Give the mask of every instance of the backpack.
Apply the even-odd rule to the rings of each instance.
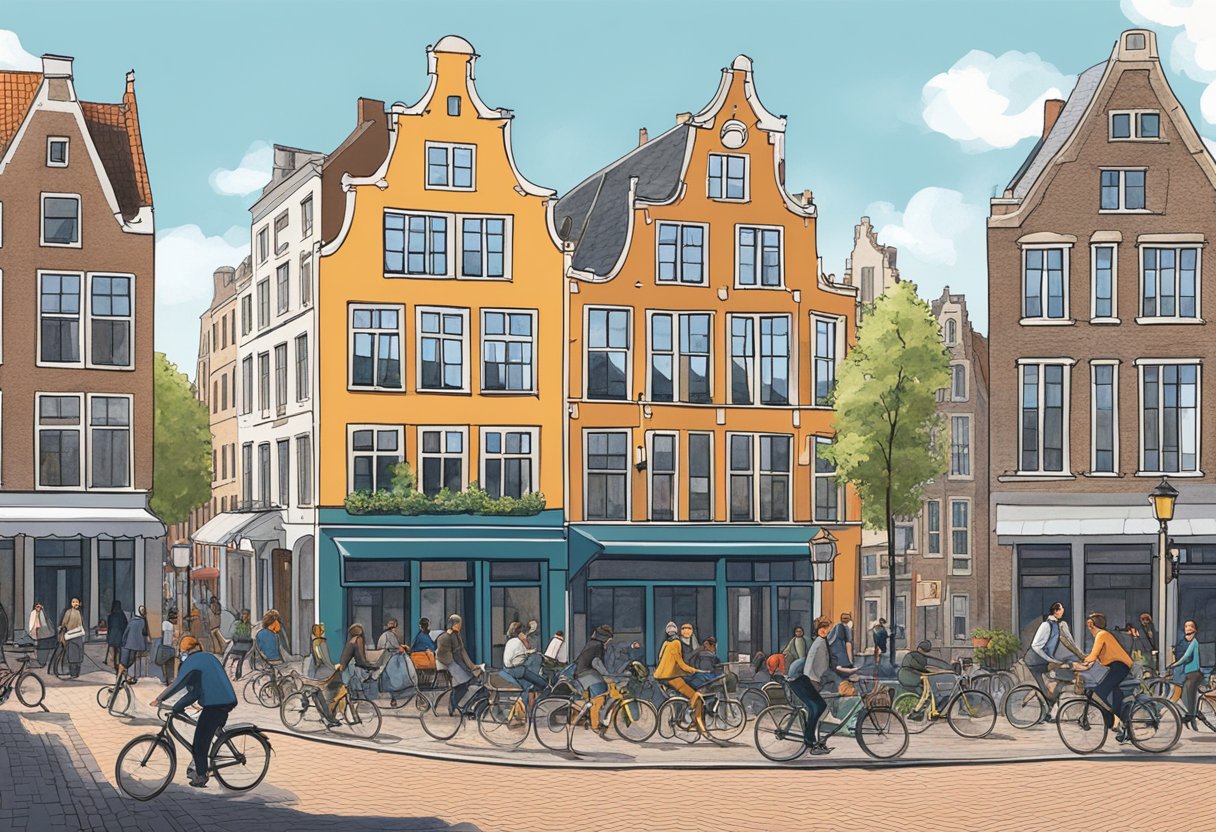
[[[769,656],[766,662],[766,668],[770,674],[784,674],[786,670],[785,657],[780,653],[776,653]]]

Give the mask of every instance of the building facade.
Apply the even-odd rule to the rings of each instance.
[[[821,450],[833,439],[829,401],[837,366],[854,335],[856,290],[820,278],[816,246],[816,211],[808,192],[794,198],[785,188],[785,119],[766,111],[755,92],[751,60],[742,55],[724,70],[712,101],[697,114],[681,113],[675,126],[638,147],[588,178],[558,201],[552,221],[564,248],[568,338],[567,475],[571,636],[576,650],[597,624],[611,624],[619,641],[640,641],[653,663],[666,621],[693,622],[699,637],[715,634],[722,654],[731,657],[781,649],[796,624],[808,629],[815,614],[853,611],[856,597],[857,504],[839,487]],[[832,582],[815,582],[807,544],[824,527],[832,529],[841,552]]]
[[[464,616],[466,642],[475,661],[499,662],[508,623],[536,619],[545,637],[565,627],[566,551],[563,522],[562,258],[547,223],[555,192],[530,183],[515,166],[511,142],[512,111],[486,106],[474,87],[475,52],[464,39],[449,35],[427,50],[428,88],[413,105],[360,101],[358,128],[326,161],[323,186],[326,201],[319,292],[319,427],[319,617],[334,634],[356,620],[377,635],[390,615],[412,632],[417,618],[426,616],[438,632],[453,613]],[[493,499],[544,493],[544,511],[526,517],[471,514],[353,514],[344,509],[348,495],[389,491],[402,461],[411,466],[413,491],[445,500],[479,486]]]
[[[1175,623],[1189,617],[1199,621],[1203,663],[1212,665],[1216,648],[1216,443],[1206,440],[1216,389],[1204,376],[1216,346],[1201,334],[1211,311],[1201,290],[1213,268],[1203,248],[1216,231],[1216,165],[1172,91],[1160,63],[1155,33],[1139,29],[1122,32],[1109,58],[1080,74],[1067,102],[1046,102],[1043,136],[1000,198],[992,199],[988,230],[991,331],[991,499],[993,528],[993,620],[1027,633],[1054,600],[1066,603],[1075,633],[1089,610],[1103,611],[1112,626],[1121,626],[1148,610],[1160,622],[1167,612],[1155,608],[1157,527],[1146,497],[1164,475],[1181,492],[1170,534],[1181,554],[1181,578],[1170,586],[1167,632],[1172,643]]]
[[[0,365],[0,600],[18,629],[37,600],[56,621],[73,597],[81,598],[85,623],[92,629],[117,599],[128,614],[145,602],[159,614],[160,568],[165,529],[146,509],[153,476],[153,382],[154,250],[152,197],[142,145],[132,72],[118,103],[81,102],[76,95],[72,58],[46,55],[40,72],[0,72],[0,219],[0,272],[2,349]]]
[[[897,252],[896,247],[880,244],[869,217],[862,216],[854,231],[854,245],[845,266],[843,282],[856,287],[858,292],[858,322],[864,319],[864,308],[883,295],[899,281],[899,271],[896,266]]]

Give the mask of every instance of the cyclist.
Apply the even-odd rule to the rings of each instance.
[[[1129,739],[1125,726],[1120,722],[1124,696],[1120,685],[1130,673],[1132,660],[1124,649],[1106,628],[1106,616],[1098,612],[1091,612],[1086,618],[1086,625],[1093,639],[1093,648],[1084,659],[1071,665],[1074,670],[1089,671],[1096,662],[1107,668],[1107,672],[1095,689],[1094,693],[1109,706],[1110,712],[1103,711],[1103,717],[1108,729],[1118,720],[1120,726],[1115,739],[1122,744]]]
[[[608,687],[604,677],[608,672],[603,660],[606,646],[613,636],[612,628],[608,625],[602,624],[595,628],[589,641],[579,654],[575,662],[575,680],[587,693],[591,700],[590,717],[591,727],[603,738],[609,727],[607,723],[600,725],[599,718],[608,693]],[[679,641],[675,640],[677,654],[679,649]]]
[[[696,725],[703,734],[707,733],[703,719],[703,697],[687,682],[686,677],[695,676],[697,669],[686,662],[683,656],[683,642],[674,622],[670,622],[665,626],[666,640],[660,650],[658,661],[655,671],[655,679],[664,682],[675,691],[688,698]],[[689,629],[691,638],[691,625],[684,625]]]
[[[807,714],[804,731],[804,741],[812,755],[828,754],[832,749],[818,739],[817,732],[818,721],[828,707],[820,692],[824,677],[831,672],[831,659],[827,636],[833,624],[827,618],[820,618],[815,623],[815,637],[804,660],[799,674],[790,678],[790,689],[802,702]]]
[[[932,642],[926,639],[919,642],[915,650],[909,651],[902,661],[897,676],[899,683],[904,687],[918,693],[922,688],[922,678],[935,675],[952,670],[951,665],[943,660],[931,655]]]
[[[1192,730],[1197,730],[1198,704],[1198,690],[1203,677],[1200,668],[1199,645],[1197,637],[1197,624],[1192,620],[1187,620],[1184,624],[1184,649],[1180,651],[1177,660],[1163,669],[1163,674],[1176,669],[1185,675],[1182,687],[1182,701],[1184,708],[1183,723]]]
[[[1048,703],[1047,721],[1052,721],[1051,708],[1056,704],[1055,691],[1049,687],[1046,677],[1049,665],[1059,663],[1057,656],[1058,649],[1062,646],[1072,653],[1079,660],[1083,655],[1081,650],[1077,648],[1064,618],[1065,608],[1061,602],[1056,602],[1051,605],[1048,613],[1038,628],[1025,659],[1026,664]]]
[[[202,646],[196,637],[188,634],[181,639],[180,647],[182,660],[176,680],[150,704],[155,708],[165,699],[184,689],[188,692],[173,705],[174,713],[182,713],[187,706],[197,702],[201,707],[192,743],[193,765],[188,772],[190,785],[199,788],[206,786],[209,778],[208,754],[215,735],[226,723],[229,715],[237,703],[235,692],[218,658],[212,654],[203,651]]]
[[[449,704],[449,715],[454,715],[456,707],[465,707],[464,700],[469,692],[470,685],[481,672],[480,666],[475,665],[467,651],[462,634],[463,620],[459,614],[451,614],[448,618],[448,628],[437,639],[435,652],[437,669],[448,671],[453,686]]]
[[[529,697],[529,707],[534,703],[536,689],[544,690],[547,686],[547,681],[536,671],[539,664],[539,654],[528,642],[527,633],[519,622],[512,622],[507,631],[508,640],[505,645],[503,656],[503,672],[520,685]]]

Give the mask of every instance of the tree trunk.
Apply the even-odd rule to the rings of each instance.
[[[896,615],[896,563],[894,518],[892,512],[892,500],[890,478],[886,490],[886,509],[889,583],[889,612],[890,632],[889,655],[893,668],[895,665],[897,636],[899,631]]]

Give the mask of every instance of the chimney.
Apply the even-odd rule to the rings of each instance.
[[[676,113],[675,119],[677,124],[684,124],[690,121],[691,117],[691,113],[688,112]]]
[[[358,98],[358,123],[362,124],[369,121],[374,121],[384,118],[384,102],[381,100],[365,98]]]
[[[1057,120],[1065,104],[1065,100],[1055,99],[1047,99],[1044,103],[1044,124],[1041,138],[1046,139]]]
[[[801,203],[803,207],[807,207],[812,204],[813,194],[810,189],[803,189]]]
[[[72,82],[73,74],[73,57],[44,54],[42,58],[43,74],[47,82],[48,98],[53,101],[70,101],[75,100],[75,96]]]
[[[648,140],[648,133],[647,128],[643,127],[639,129],[638,140],[638,145],[639,147],[645,144]]]

